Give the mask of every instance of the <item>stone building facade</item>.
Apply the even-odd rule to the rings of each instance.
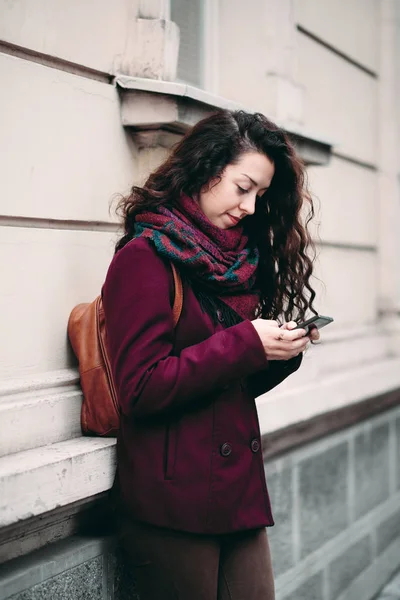
[[[397,0],[114,0],[0,1],[0,70],[3,78],[0,99],[0,266],[1,272],[0,425],[0,600],[128,598],[133,585],[107,533],[98,529],[104,498],[114,476],[114,440],[81,437],[79,418],[81,399],[77,369],[65,332],[70,308],[99,294],[117,235],[117,223],[108,206],[116,193],[127,191],[133,182],[140,182],[159,163],[185,129],[210,112],[222,107],[257,109],[279,122],[291,136],[306,164],[317,209],[315,232],[319,254],[317,270],[318,311],[335,317],[335,325],[323,331],[323,343],[306,354],[302,369],[281,386],[258,400],[267,475],[277,525],[270,531],[278,600],[371,600],[400,563],[400,204],[399,200],[400,144],[400,6]]]

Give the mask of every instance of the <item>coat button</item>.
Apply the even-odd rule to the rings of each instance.
[[[230,455],[232,451],[232,447],[231,444],[227,443],[223,443],[220,448],[220,452],[223,457],[226,457]]]
[[[251,443],[251,449],[254,453],[258,452],[260,448],[260,444],[258,440],[257,439],[253,439]]]
[[[217,317],[219,322],[224,322],[224,319],[222,311],[219,308],[216,312]]]

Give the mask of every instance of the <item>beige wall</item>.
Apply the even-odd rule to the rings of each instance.
[[[51,1],[45,0],[16,0],[12,2],[0,0],[0,40],[37,52],[65,60],[106,73],[111,73],[118,68],[122,57],[130,40],[132,26],[138,10],[139,0],[87,0],[83,2],[64,0]]]
[[[359,246],[376,246],[378,242],[378,231],[377,224],[379,215],[377,174],[375,170],[371,170],[338,157],[333,156],[328,166],[318,167],[309,167],[308,172],[309,183],[313,193],[316,212],[315,226],[320,237],[324,242],[348,244]]]
[[[99,293],[113,250],[116,232],[108,223],[113,220],[109,208],[114,195],[128,190],[135,175],[136,153],[131,138],[121,126],[119,98],[115,86],[92,79],[86,68],[111,74],[118,67],[131,42],[132,30],[140,3],[126,0],[77,2],[17,1],[12,3],[1,0],[0,38],[7,44],[9,53],[14,53],[13,45],[19,47],[18,55],[0,54],[0,72],[3,88],[0,100],[0,153],[2,157],[0,184],[0,254],[1,276],[0,311],[8,316],[3,327],[6,343],[0,351],[0,380],[30,377],[66,368],[72,364],[66,336],[66,325],[70,310],[76,303],[93,299]],[[79,75],[64,71],[64,60],[84,68]],[[46,55],[45,66],[31,56],[31,51]]]
[[[58,58],[105,72],[112,72],[118,59],[133,47],[134,20],[141,10],[145,17],[166,11],[166,2],[156,2],[142,3],[120,0],[112,6],[108,3],[30,3],[22,0],[13,3],[3,2],[0,34],[6,42],[55,57],[53,68],[32,62],[29,56],[0,55],[0,67],[4,89],[0,105],[2,168],[0,183],[0,208],[3,219],[22,218],[24,228],[5,228],[4,240],[9,233],[14,240],[31,239],[22,246],[33,258],[39,246],[51,255],[51,265],[60,251],[64,258],[58,277],[70,296],[39,341],[36,328],[29,347],[18,353],[17,341],[8,361],[3,357],[2,373],[4,377],[62,367],[65,359],[65,314],[77,298],[91,297],[101,282],[111,250],[112,231],[105,231],[110,220],[109,205],[114,193],[126,191],[133,180],[142,179],[146,165],[154,164],[158,150],[146,149],[140,159],[129,134],[121,128],[119,98],[114,86],[92,79],[89,73],[74,74],[61,71]],[[218,1],[219,54],[219,93],[248,107],[264,110],[267,114],[283,102],[294,107],[290,113],[305,130],[333,141],[335,154],[328,166],[309,168],[311,188],[316,199],[320,257],[317,272],[327,285],[318,307],[336,317],[339,329],[351,322],[361,325],[374,323],[378,319],[376,277],[378,267],[379,225],[379,180],[377,175],[379,138],[379,80],[363,69],[379,70],[379,20],[375,2],[356,0],[345,2],[278,0]],[[86,261],[79,262],[67,241],[77,236],[82,244],[108,246],[90,260],[90,277],[81,284],[74,283],[74,273],[84,272]],[[51,271],[50,263],[37,278],[36,310],[40,309],[48,282],[45,275]],[[18,282],[13,280],[19,253],[15,253],[6,267],[5,282],[12,278],[13,299],[18,298]],[[22,307],[16,303],[7,304],[11,322],[15,322]],[[48,230],[45,219],[61,219],[60,229]],[[80,221],[78,232],[70,221]],[[348,62],[343,54],[358,64]]]
[[[344,329],[350,323],[361,326],[377,322],[377,251],[379,232],[379,196],[377,168],[379,156],[379,80],[365,69],[376,70],[379,62],[379,18],[375,2],[356,0],[335,2],[310,0],[298,1],[251,0],[247,2],[219,0],[219,21],[220,41],[219,92],[247,106],[261,110],[283,122],[297,122],[313,135],[332,140],[335,154],[327,167],[309,167],[309,178],[317,209],[317,218],[311,229],[320,236],[320,261],[316,273],[325,280],[326,291],[319,299],[318,308],[335,316],[337,327]]]
[[[376,292],[378,281],[378,274],[377,269],[378,265],[376,252],[372,252],[336,247],[322,247],[316,265],[316,276],[315,287],[317,295],[316,307],[320,313],[335,317],[335,329],[340,328],[344,339],[346,335],[346,328],[360,327],[375,323],[377,319],[377,296]],[[348,360],[350,366],[355,357],[349,354]],[[328,331],[324,331],[324,338],[329,335]]]
[[[298,77],[305,89],[304,114],[304,123],[314,131],[322,132],[333,141],[336,152],[366,163],[377,164],[377,136],[378,130],[377,99],[378,87],[377,80],[302,33],[298,31]],[[375,46],[376,53],[380,50]]]
[[[0,345],[0,380],[20,378],[27,379],[31,376],[65,368],[71,365],[71,356],[67,345],[66,328],[71,308],[80,302],[90,301],[98,295],[112,254],[115,234],[98,231],[78,231],[71,228],[63,229],[40,227],[28,227],[0,227],[0,257],[2,288],[0,299],[0,312],[7,317],[2,320],[2,339],[8,341]]]
[[[376,70],[379,60],[379,22],[375,2],[362,2],[358,0],[334,2],[309,0],[295,2],[296,21],[301,28],[296,31],[298,55],[296,76],[304,88],[304,103],[303,122],[306,127],[326,135],[334,143],[334,154],[328,167],[308,169],[312,192],[316,196],[318,231],[321,242],[321,252],[317,272],[324,284],[321,296],[321,309],[334,316],[338,327],[359,326],[376,323],[378,319],[379,274],[378,269],[379,215],[378,155],[379,151],[379,80],[363,68]]]
[[[279,81],[282,100],[295,103],[299,124],[316,136],[331,139],[334,144],[334,156],[328,166],[309,168],[310,183],[316,199],[320,256],[317,272],[324,280],[326,289],[318,307],[336,317],[339,329],[354,321],[360,325],[374,323],[378,318],[376,278],[379,238],[378,136],[379,132],[379,81],[361,67],[377,70],[379,65],[379,20],[375,2],[341,1],[332,6],[329,1],[252,0],[248,2],[220,0],[218,5],[219,49],[219,93],[246,106],[270,112],[270,97],[277,93],[274,81]],[[1,102],[3,174],[0,180],[0,203],[2,218],[23,217],[26,229],[9,229],[15,238],[29,233],[34,255],[39,237],[48,252],[57,256],[58,239],[62,248],[75,234],[92,248],[93,239],[109,241],[113,234],[103,229],[110,220],[109,205],[114,193],[126,191],[133,180],[142,179],[146,165],[154,164],[156,150],[146,149],[140,160],[129,135],[121,128],[118,96],[113,86],[84,76],[61,71],[56,60],[52,68],[32,62],[27,54],[24,58],[2,54],[0,58],[0,68],[5,89]],[[113,72],[116,59],[132,47],[133,21],[146,4],[118,0],[118,4],[70,2],[49,6],[42,0],[33,4],[20,0],[13,3],[3,2],[0,34],[6,42],[105,72]],[[64,356],[59,348],[66,347],[62,334],[67,303],[59,323],[43,333],[40,341],[34,333],[31,354],[13,352],[14,373],[3,370],[4,377],[27,372],[62,367],[64,358],[47,361],[38,345],[50,347],[49,357]],[[76,264],[73,254],[63,262],[68,277],[60,270],[60,280],[70,290],[70,275],[85,269],[85,263]],[[62,229],[49,232],[42,220],[39,229],[31,219],[81,220],[79,233],[71,223],[62,223]],[[91,267],[91,275],[99,286],[111,249],[110,244],[107,251]],[[69,300],[72,305],[75,297],[83,297],[87,294],[76,284]],[[166,2],[152,2],[147,9],[153,14]],[[5,280],[13,271],[17,254],[8,265]],[[37,346],[38,361],[30,359]],[[360,65],[345,60],[339,51]],[[279,94],[273,97],[279,106]],[[15,304],[15,316],[21,308]],[[37,308],[42,304],[38,294]],[[308,32],[322,41],[309,37]]]
[[[12,56],[0,54],[0,67],[3,89],[0,99],[0,152],[2,157],[0,185],[0,210],[2,215],[97,221],[109,220],[108,204],[115,192],[127,190],[133,171],[132,143],[120,124],[119,102],[116,89],[112,86]]]
[[[239,0],[219,0],[219,26],[218,30],[219,42],[219,57],[220,65],[218,71],[219,75],[218,88],[219,94],[250,107],[261,110],[265,100],[265,75],[266,37],[264,25],[265,9],[265,0],[250,0],[246,3]]]
[[[306,30],[349,57],[372,71],[377,71],[379,66],[379,56],[377,50],[379,42],[379,3],[375,0],[324,0],[294,0],[294,7],[297,23]]]
[[[242,104],[250,110],[258,110],[276,119],[288,122],[301,121],[303,104],[303,89],[295,80],[294,76],[297,68],[297,57],[298,51],[293,18],[294,14],[290,0],[249,0],[245,2],[238,0],[218,0],[218,50],[216,57],[218,61],[218,93]]]
[[[7,316],[3,329],[7,342],[0,351],[0,378],[13,378],[60,369],[69,365],[66,336],[66,325],[69,312],[76,303],[93,299],[98,294],[111,256],[115,233],[104,231],[110,219],[109,205],[116,192],[126,192],[134,175],[134,153],[130,139],[121,127],[118,96],[113,86],[37,64],[27,60],[3,54],[0,58],[0,71],[4,89],[0,102],[2,174],[0,181],[0,226],[12,223],[12,227],[1,227],[0,243],[2,292],[0,296],[0,311]],[[80,221],[78,231],[72,221]],[[49,224],[48,219],[59,220]]]

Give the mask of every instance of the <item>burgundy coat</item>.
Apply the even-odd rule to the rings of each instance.
[[[198,533],[223,533],[274,525],[265,479],[259,427],[254,397],[275,386],[299,366],[302,358],[268,363],[259,337],[249,319],[226,329],[223,323],[215,324],[209,315],[203,312],[197,299],[188,284],[184,284],[182,313],[175,331],[173,327],[172,308],[174,293],[172,270],[169,263],[159,256],[147,240],[139,238],[128,243],[112,260],[103,289],[103,299],[111,363],[122,411],[121,428],[117,443],[118,485],[124,506],[135,519],[173,529]]]

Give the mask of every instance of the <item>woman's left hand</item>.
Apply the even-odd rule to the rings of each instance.
[[[311,343],[313,343],[319,341],[320,337],[320,335],[319,331],[316,327],[312,327],[308,335],[310,339]],[[297,328],[297,324],[294,320],[289,322],[285,323],[281,326],[281,329],[286,329],[290,330],[295,328],[296,326]]]
[[[311,343],[313,343],[320,340],[320,335],[319,331],[317,327],[312,327],[314,328],[311,328],[309,335]]]

